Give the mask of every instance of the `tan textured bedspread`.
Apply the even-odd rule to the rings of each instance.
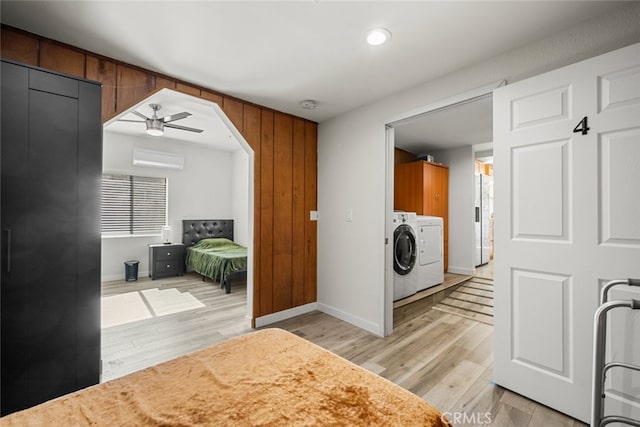
[[[239,337],[139,372],[76,392],[0,419],[1,426],[197,426],[443,426],[440,413],[420,398],[392,383],[291,333],[278,329],[267,329]]]

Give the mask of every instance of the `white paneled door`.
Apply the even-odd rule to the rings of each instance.
[[[495,227],[495,355],[494,378],[496,383],[583,421],[590,421],[593,317],[598,303],[598,292],[602,283],[614,278],[640,277],[640,43],[498,89],[494,93]],[[640,314],[627,314],[609,325],[617,337],[612,355],[627,358],[626,362],[640,364],[640,355],[631,349],[640,347]],[[605,406],[624,412],[627,416],[640,417],[640,375],[627,374],[628,381],[618,381],[619,391],[609,393]]]

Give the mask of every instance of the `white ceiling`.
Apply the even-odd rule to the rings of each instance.
[[[351,2],[314,0],[280,1],[17,1],[1,0],[0,18],[3,23],[258,104],[320,122],[360,106],[561,31],[625,3],[612,1],[419,1],[403,2],[363,1]],[[365,31],[379,26],[389,29],[393,35],[390,43],[376,47],[366,45],[363,40]],[[301,109],[300,101],[313,98],[319,104],[315,110]]]
[[[138,138],[170,140],[181,143],[185,142],[197,144],[210,148],[225,151],[234,151],[240,148],[239,143],[219,115],[221,111],[214,103],[195,97],[167,89],[162,89],[104,124],[105,138],[112,132]],[[189,117],[172,122],[174,124],[203,130],[202,134],[165,127],[163,136],[151,136],[146,134],[146,123],[123,122],[119,119],[136,120],[143,120],[130,111],[135,110],[149,118],[154,113],[148,105],[152,103],[158,104],[162,107],[158,112],[158,117],[164,117],[185,111],[191,113]]]
[[[434,151],[491,142],[493,141],[493,100],[491,96],[481,98],[438,110],[424,115],[414,120],[395,127],[395,136],[396,146],[417,155],[427,154]]]

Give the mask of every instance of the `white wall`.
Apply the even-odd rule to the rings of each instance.
[[[380,314],[384,308],[382,295],[384,270],[385,164],[385,122],[382,117],[372,116],[357,111],[332,120],[328,123],[320,125],[318,131],[318,202],[319,210],[318,233],[318,306],[322,310],[367,330],[379,333]],[[353,209],[353,222],[346,222],[346,209]]]
[[[320,124],[318,131],[318,204],[320,215],[318,226],[318,305],[320,309],[379,335],[384,334],[385,223],[385,124],[403,114],[443,99],[501,79],[513,82],[618,48],[640,41],[640,3],[634,2],[612,12],[537,42],[503,54],[352,111]],[[353,208],[353,222],[345,222],[345,211]]]
[[[449,166],[449,223],[448,272],[457,274],[472,275],[475,269],[474,254],[473,250],[475,241],[474,226],[474,162],[472,146],[449,150],[433,152],[436,161]]]
[[[234,171],[232,153],[148,136],[133,138],[105,130],[103,138],[103,171],[145,176],[168,177],[168,224],[172,226],[172,242],[181,242],[182,219],[234,218],[234,212],[232,192],[234,179],[241,173],[246,173],[246,166],[243,172]],[[135,259],[140,261],[139,270],[140,278],[148,274],[148,243],[161,243],[160,229],[155,236],[102,238],[102,258],[101,281],[124,280],[124,261]],[[132,166],[133,147],[181,155],[184,159],[184,169],[180,171],[148,167]]]
[[[232,197],[232,216],[234,220],[234,241],[243,246],[247,247],[252,246],[249,236],[249,168],[249,156],[244,150],[238,149],[232,153],[232,172],[231,189],[233,195],[239,195]]]

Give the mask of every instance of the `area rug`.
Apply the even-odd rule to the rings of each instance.
[[[206,306],[188,292],[183,293],[174,288],[160,290],[155,288],[141,291],[148,304],[155,316],[161,316],[199,308]]]
[[[138,292],[129,292],[127,293],[103,297],[101,300],[101,322],[102,328],[106,328],[141,320],[151,318],[152,315],[141,296]]]
[[[150,318],[163,316],[204,307],[205,305],[188,292],[181,292],[174,288],[162,289],[153,288],[145,290],[103,297],[102,300],[101,322],[102,328],[108,328]]]
[[[433,309],[467,318],[488,324],[493,325],[493,283],[491,280],[476,278],[471,278],[463,283],[441,302],[432,308]]]

